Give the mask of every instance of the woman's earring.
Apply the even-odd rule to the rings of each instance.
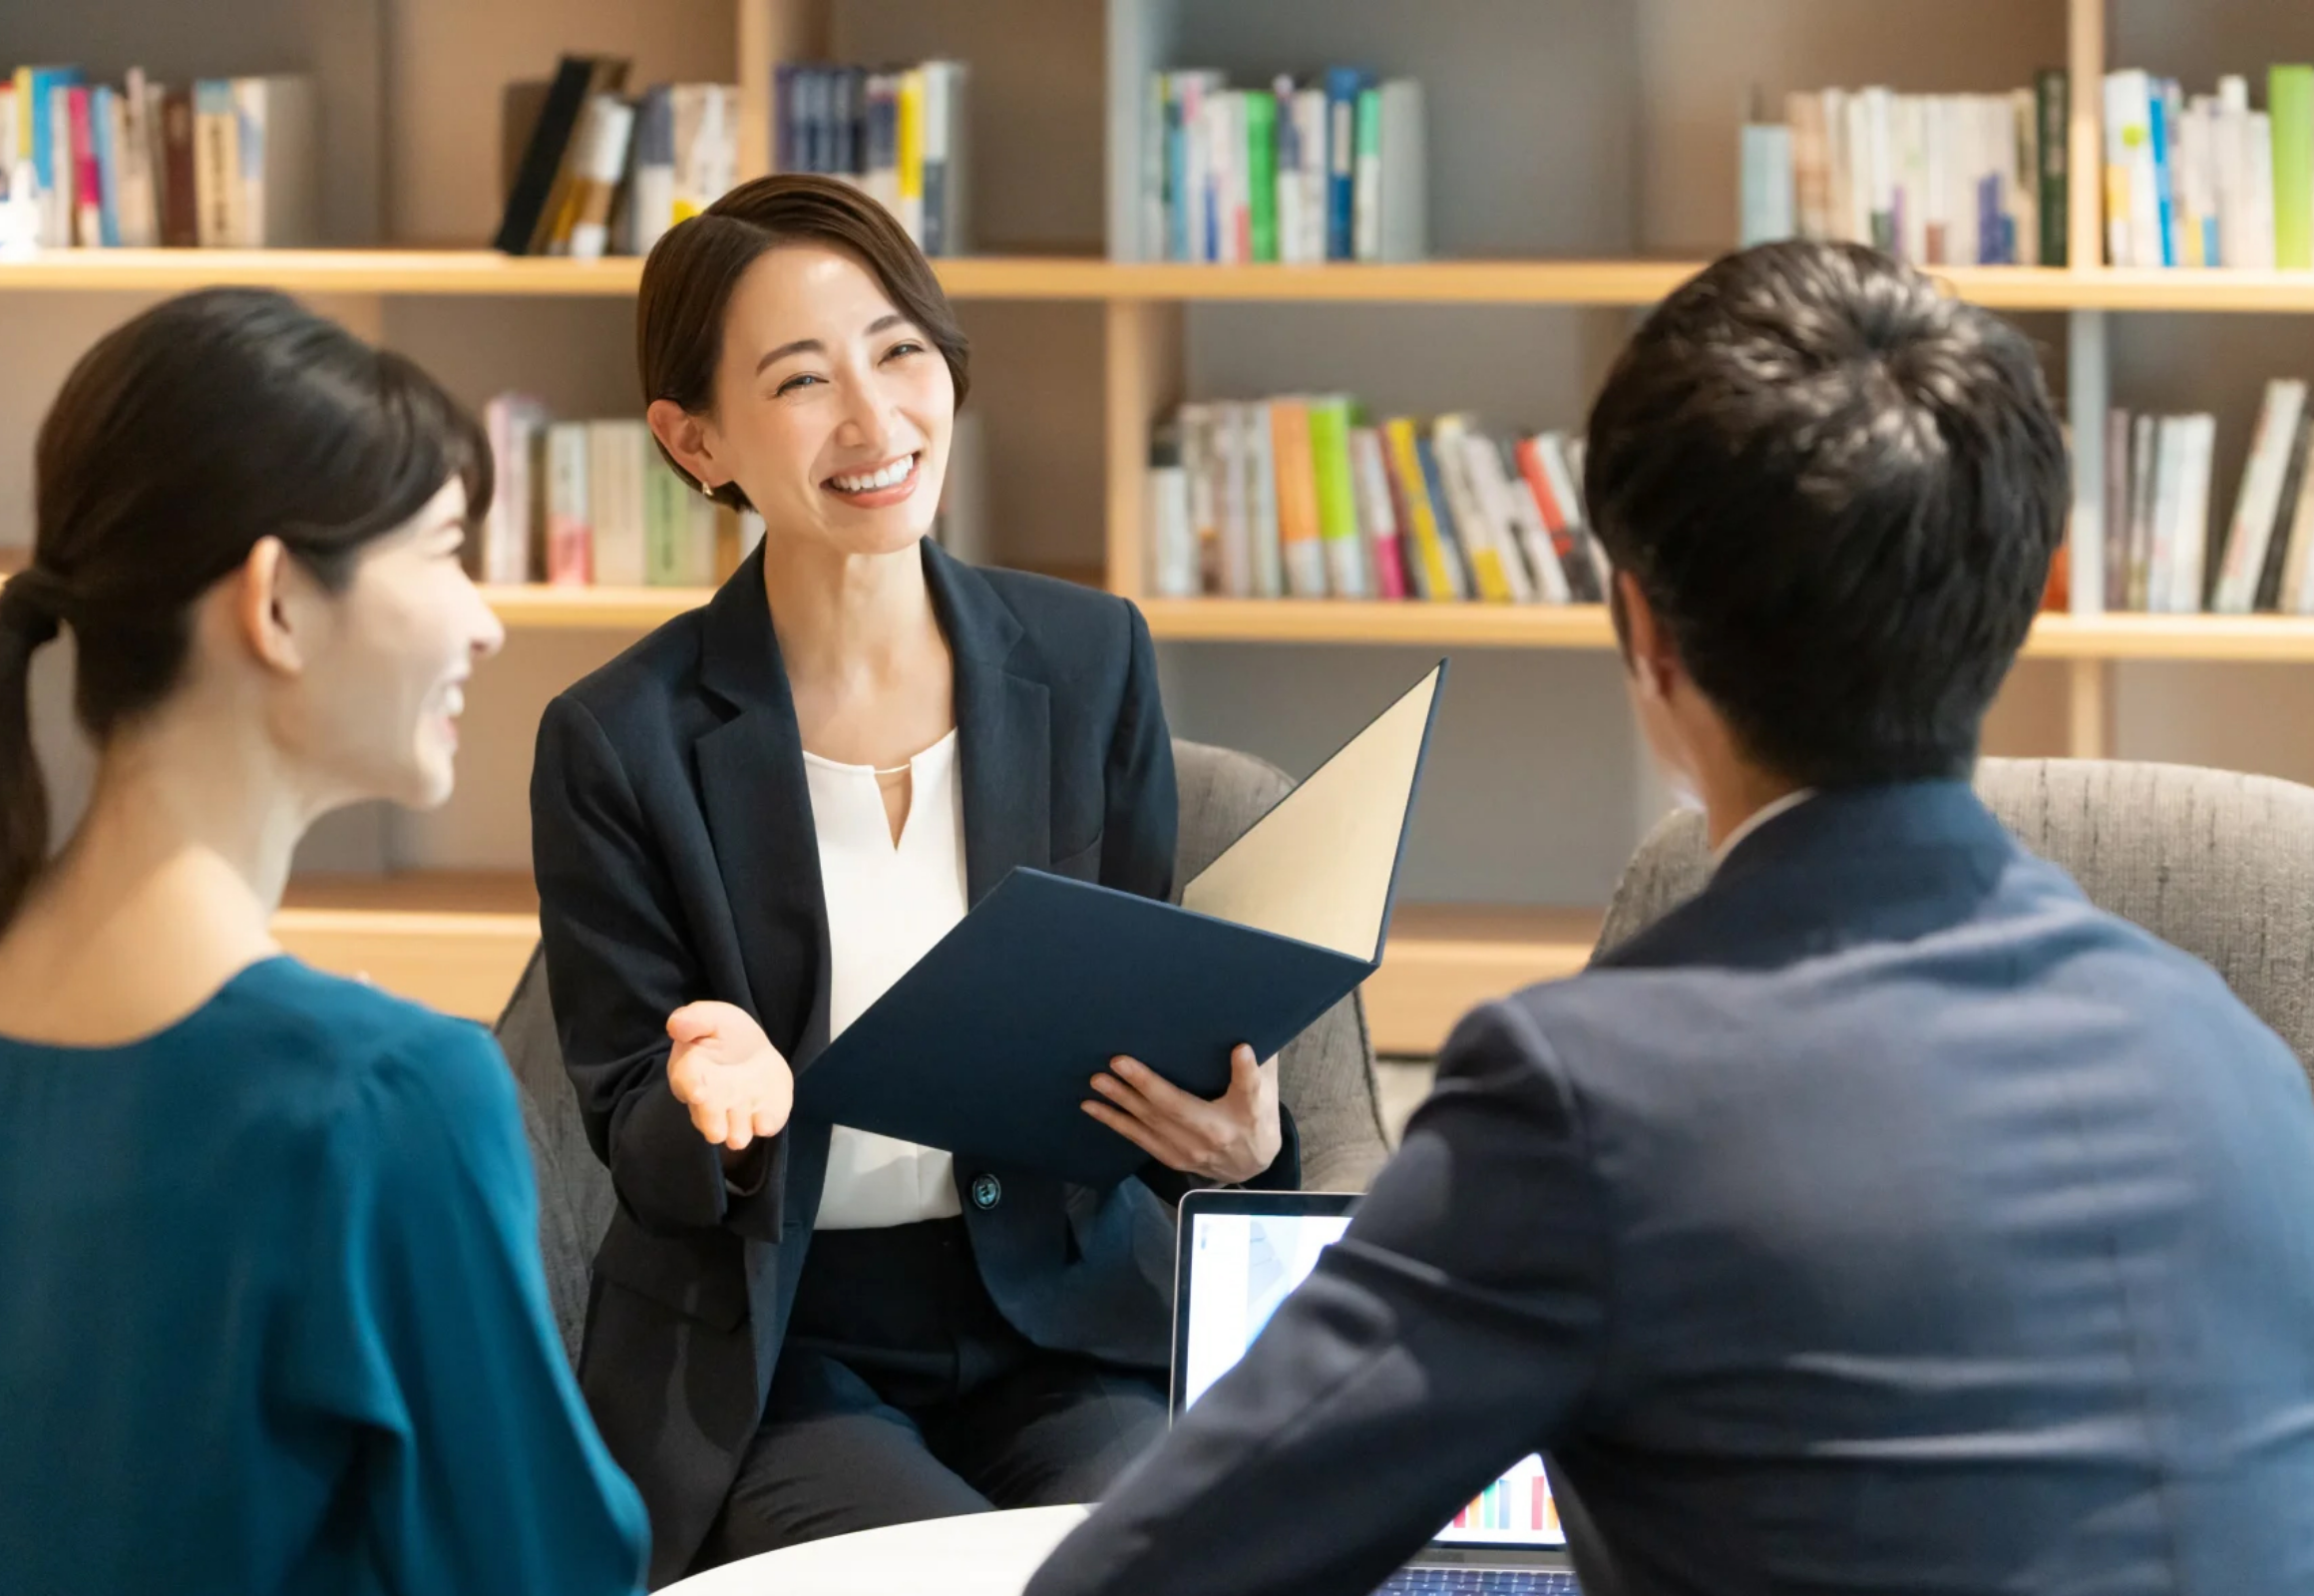
[[[703,496],[712,499],[715,489],[701,479],[698,483],[699,490]]]

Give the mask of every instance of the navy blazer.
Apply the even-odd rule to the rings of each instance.
[[[2314,1591],[2314,1100],[2297,1059],[2204,966],[2089,904],[2064,873],[2024,852],[1962,783],[1828,792],[1773,819],[1739,844],[1703,894],[1581,976],[1477,1010],[1451,1037],[1435,1089],[1349,1230],[1250,1353],[1030,1583],[1029,1596],[1362,1596],[1503,1467],[1539,1448],[1588,1514],[1570,1526],[1588,1592],[2216,1593],[2267,1596]]]
[[[618,1205],[595,1260],[579,1382],[611,1451],[639,1487],[651,1515],[653,1584],[681,1575],[711,1526],[761,1414],[815,1220],[828,1154],[828,1127],[798,1120],[730,1178],[666,1084],[666,1016],[685,1002],[713,998],[747,1008],[794,1066],[804,1069],[828,1040],[830,944],[800,735],[766,600],[759,551],[702,609],[677,618],[551,702],[541,727],[532,790],[535,861],[549,980],[562,1047],[591,1142],[611,1174]],[[928,542],[923,551],[930,592],[953,654],[968,899],[975,903],[1021,865],[1162,899],[1172,886],[1177,816],[1171,749],[1147,627],[1131,603],[1071,584],[961,565]],[[1169,1359],[1173,1212],[1186,1180],[1156,1167],[1107,1191],[959,1161],[959,1195],[983,1280],[1003,1316],[1036,1346],[1155,1371]],[[1292,1185],[1299,1159],[1289,1124],[1287,1148],[1264,1181]]]

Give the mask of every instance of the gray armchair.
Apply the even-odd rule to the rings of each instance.
[[[2206,769],[2138,762],[1986,759],[1980,763],[1975,786],[1988,806],[2030,850],[2069,871],[2092,901],[2211,966],[2240,998],[2287,1042],[2314,1075],[2314,789],[2285,781]],[[1681,812],[1660,823],[1628,865],[1608,910],[1598,949],[1615,948],[1702,889],[1709,867],[1702,816]]]
[[[562,1062],[542,954],[536,950],[495,1029],[520,1086],[539,1185],[541,1242],[551,1302],[568,1350],[575,1362],[582,1330],[590,1262],[615,1205],[608,1175],[591,1152]],[[1300,1129],[1303,1185],[1311,1189],[1361,1190],[1387,1155],[1373,1071],[1373,1058],[1359,998],[1353,994],[1283,1050],[1280,1062],[1280,1096]],[[1177,880],[1194,876],[1292,788],[1291,779],[1261,759],[1226,749],[1177,740],[1174,745],[1180,796]]]

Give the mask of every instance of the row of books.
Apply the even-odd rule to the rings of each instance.
[[[289,75],[205,80],[175,87],[150,82],[141,70],[130,69],[122,86],[89,83],[78,67],[24,67],[0,83],[0,196],[6,200],[0,239],[24,247],[251,247],[318,243],[320,202],[316,98],[311,79]]]
[[[1216,263],[1412,260],[1427,252],[1422,85],[1410,78],[1378,82],[1357,69],[1334,68],[1313,85],[1282,76],[1269,88],[1231,89],[1220,71],[1184,71],[1154,74],[1144,112],[1141,209],[1145,253],[1165,259]]]
[[[962,62],[936,60],[909,67],[882,69],[812,64],[782,64],[775,69],[773,171],[828,174],[852,180],[895,215],[928,256],[957,255],[968,250],[964,149],[967,71]]]
[[[740,91],[733,85],[661,83],[630,99],[623,93],[629,64],[615,57],[565,56],[550,83],[518,86],[507,99],[507,204],[494,243],[502,252],[594,258],[609,253],[645,254],[668,227],[712,203],[736,183]]]
[[[2253,110],[2248,81],[2239,75],[2220,78],[2216,94],[2185,97],[2177,81],[2133,70],[2111,73],[2105,81],[2105,209],[2109,263],[2136,267],[2314,267],[2314,66],[2281,65],[2269,69],[2266,111]]]
[[[1580,494],[1582,441],[1556,431],[1524,436],[1490,434],[1465,413],[1368,423],[1350,398],[1323,395],[1184,405],[1153,437],[1149,490],[1153,590],[1162,597],[1321,598],[1562,603],[1599,600],[1605,593],[1606,567],[1586,527]]]
[[[2314,473],[2308,469],[2314,426],[2306,381],[2282,378],[2268,383],[2230,519],[2216,523],[2210,505],[2216,424],[2209,414],[2153,415],[2115,410],[2109,416],[2107,443],[2105,597],[2110,609],[2245,614],[2255,612],[2314,613]]]
[[[1931,265],[2066,265],[2068,74],[2055,68],[2038,74],[2035,87],[1998,95],[1914,96],[1879,87],[1798,92],[1786,96],[1784,124],[1754,122],[1743,130],[1741,158],[1743,243],[1795,235],[1858,242],[1916,263]]]
[[[493,398],[486,406],[485,423],[494,458],[496,489],[479,538],[468,549],[468,567],[478,581],[510,586],[544,581],[555,585],[699,588],[718,582],[736,567],[753,521],[695,492],[667,465],[643,421],[633,419],[555,420],[541,401],[510,392]]]

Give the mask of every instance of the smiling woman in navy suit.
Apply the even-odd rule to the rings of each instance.
[[[1123,1059],[1089,1083],[1087,1109],[1150,1153],[1145,1173],[1101,1193],[841,1127],[787,1124],[793,1066],[802,1067],[1014,866],[1030,866],[1158,898],[1170,891],[1177,813],[1170,748],[1147,627],[1128,601],[1054,581],[958,565],[928,540],[967,379],[966,346],[929,264],[891,216],[849,185],[783,176],[746,185],[668,234],[646,262],[637,344],[649,423],[667,459],[700,491],[765,518],[764,544],[705,608],[674,621],[552,703],[542,726],[533,795],[536,864],[554,1008],[579,1104],[620,1199],[597,1258],[580,1381],[608,1442],[643,1491],[654,1527],[653,1580],[791,1542],[912,1519],[1094,1497],[1162,1424],[1173,1223],[1169,1201],[1190,1184],[1293,1182],[1298,1159],[1272,1071],[1241,1048],[1230,1093],[1208,1104]]]

